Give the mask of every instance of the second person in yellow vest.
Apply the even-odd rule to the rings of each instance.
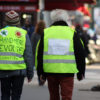
[[[74,76],[75,72],[77,74],[77,78],[79,81],[83,79],[85,75],[85,63],[84,46],[83,48],[79,35],[78,37],[78,33],[74,30],[70,28],[67,22],[69,22],[67,12],[64,10],[60,10],[58,9],[51,12],[51,19],[53,24],[48,28],[44,30],[44,32],[37,49],[37,58],[36,56],[37,68],[38,75],[43,83],[47,78],[48,83],[48,87],[50,95],[50,100],[60,100],[60,94],[62,99],[63,100],[72,100],[72,94],[74,82]]]

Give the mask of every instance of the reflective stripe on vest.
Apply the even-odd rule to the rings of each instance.
[[[64,55],[74,55],[74,52],[69,52]],[[47,52],[42,53],[45,55],[49,55],[51,54],[47,54],[49,53]]]
[[[22,57],[22,55],[16,53],[8,52],[0,52],[0,56],[13,56]]]
[[[48,59],[50,60],[43,60],[43,63],[76,63],[75,60],[60,60],[56,59],[58,60],[54,59],[55,60]]]
[[[22,61],[12,61],[0,60],[0,64],[24,64],[26,62]]]

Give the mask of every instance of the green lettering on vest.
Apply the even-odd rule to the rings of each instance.
[[[19,44],[22,45],[23,43],[23,41],[21,40],[19,40]]]
[[[24,61],[24,59],[22,55],[24,54],[26,39],[26,34],[27,32],[23,29],[16,27],[11,26],[4,28],[0,30],[1,33],[2,31],[3,30],[8,32],[7,34],[3,34],[3,32],[1,36],[0,34],[0,54],[1,52],[0,59],[0,70],[15,70],[26,69],[26,65]],[[19,31],[22,36],[20,37],[16,36],[16,31]]]
[[[13,43],[13,38],[9,38],[9,42],[12,43]]]
[[[0,52],[4,51],[3,50],[3,45],[0,45]]]
[[[0,42],[4,41],[2,40],[4,39],[0,38]]]
[[[4,45],[4,49],[7,53],[7,51],[14,52],[14,45]]]

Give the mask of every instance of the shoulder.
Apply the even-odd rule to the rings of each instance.
[[[22,31],[22,32],[26,33],[28,32],[24,29],[19,27],[16,27],[16,30]]]

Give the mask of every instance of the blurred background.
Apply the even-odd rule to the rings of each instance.
[[[71,27],[74,28],[78,29],[80,31],[80,35],[82,38],[86,46],[86,52],[87,50],[86,59],[86,63],[89,64],[97,62],[100,62],[100,56],[99,58],[100,52],[100,0],[0,0],[0,28],[4,27],[4,15],[6,11],[13,10],[17,11],[20,14],[21,26],[22,27],[25,29],[24,27],[26,24],[30,24],[33,28],[32,27],[31,31],[34,32],[34,29],[36,25],[39,20],[44,20],[46,24],[46,27],[50,26],[51,24],[50,14],[51,10],[56,9],[65,9],[69,16],[69,22]],[[25,20],[28,19],[28,21]]]
[[[95,85],[99,84],[99,92],[100,92],[100,48],[100,0],[0,0],[0,29],[4,27],[4,18],[5,12],[9,11],[10,10],[14,10],[19,13],[21,22],[21,27],[25,29],[25,26],[29,26],[30,28],[29,30],[32,34],[34,31],[34,29],[39,20],[44,20],[45,22],[47,27],[51,25],[50,12],[54,9],[65,9],[69,16],[69,22],[70,27],[79,31],[79,34],[84,43],[85,48],[86,52],[86,61],[87,65],[86,76],[85,80],[79,83],[75,79],[75,88],[73,98],[73,100],[100,100],[100,93],[99,93],[88,92],[90,88],[94,85]],[[25,81],[24,91],[23,93],[22,100],[33,100],[33,96],[34,98],[34,100],[48,100],[49,97],[47,89],[47,83],[42,87],[37,86],[38,84],[36,73],[36,70],[35,73],[33,81],[29,84]],[[87,90],[82,90],[82,89],[86,89]],[[76,95],[79,94],[78,96]]]

